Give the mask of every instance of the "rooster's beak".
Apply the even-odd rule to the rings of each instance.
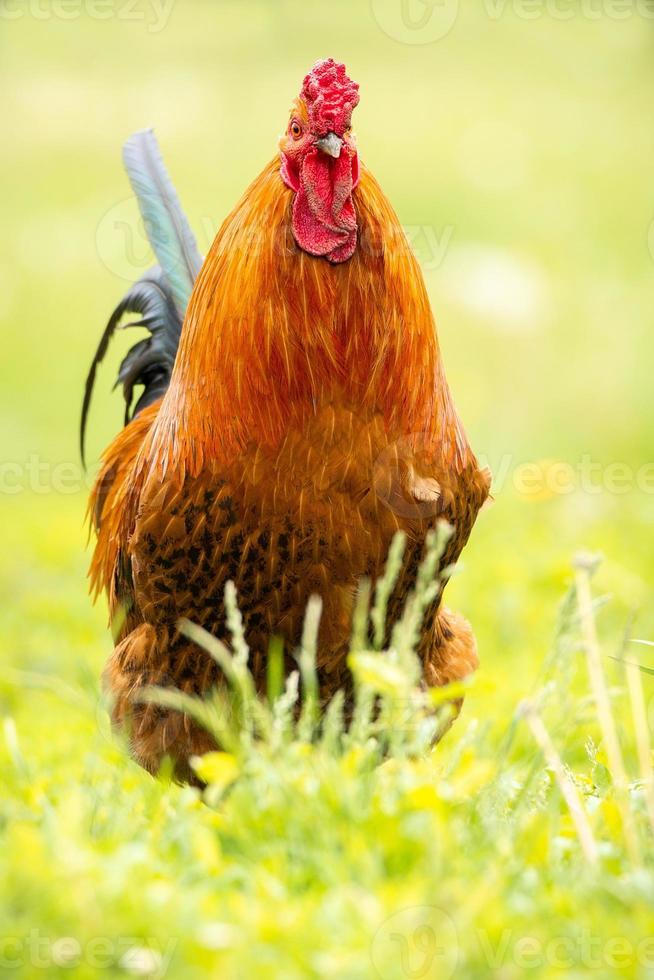
[[[327,135],[317,140],[315,145],[323,152],[334,158],[339,158],[343,144],[343,140],[337,136],[334,132],[329,132]]]

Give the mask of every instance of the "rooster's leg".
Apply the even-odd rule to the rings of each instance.
[[[139,764],[153,774],[158,772],[164,759],[172,760],[174,777],[181,781],[198,783],[188,759],[216,748],[213,739],[185,715],[154,703],[144,703],[142,699],[145,689],[152,686],[177,687],[168,670],[167,637],[158,637],[154,628],[148,624],[141,624],[126,636],[116,647],[107,665],[104,676],[105,687],[112,703],[111,717],[114,727],[128,737],[132,755]]]
[[[434,624],[422,651],[424,684],[429,687],[442,686],[461,680],[473,674],[478,665],[477,644],[470,625],[464,617],[445,607],[440,607],[434,619]],[[464,698],[459,697],[447,703],[442,727],[438,730],[437,741],[447,732],[460,713]]]

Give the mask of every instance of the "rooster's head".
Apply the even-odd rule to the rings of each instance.
[[[358,85],[347,76],[345,66],[329,59],[316,63],[304,80],[300,94],[293,104],[287,129],[280,141],[282,179],[295,194],[292,211],[292,226],[294,238],[301,249],[312,255],[323,256],[333,263],[343,262],[352,256],[357,243],[357,220],[351,193],[358,183],[359,166],[355,139],[350,127],[352,111],[359,102]]]

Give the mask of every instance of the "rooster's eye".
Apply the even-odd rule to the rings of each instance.
[[[297,121],[292,121],[290,128],[290,132],[293,138],[297,140],[301,137],[302,133],[302,129],[300,125]]]

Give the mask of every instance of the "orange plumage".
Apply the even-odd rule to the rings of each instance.
[[[152,772],[169,753],[181,778],[189,776],[188,757],[211,746],[205,733],[166,710],[137,703],[134,695],[150,684],[173,685],[197,695],[222,681],[211,658],[176,631],[181,616],[201,624],[218,636],[226,634],[222,593],[228,579],[236,583],[256,682],[264,687],[269,636],[282,636],[290,670],[307,600],[316,591],[324,600],[317,664],[323,699],[350,683],[346,665],[353,598],[361,576],[378,577],[393,535],[400,528],[409,536],[403,571],[391,605],[396,611],[412,585],[428,529],[441,517],[455,527],[441,565],[456,561],[489,489],[489,473],[480,471],[457,416],[444,375],[434,323],[422,275],[393,210],[373,176],[358,161],[350,195],[356,216],[356,246],[350,258],[314,256],[296,245],[299,234],[294,223],[297,193],[281,177],[278,157],[257,177],[219,230],[194,286],[167,391],[132,420],[108,448],[90,506],[98,536],[90,574],[95,591],[106,590],[119,635],[106,674],[117,724],[129,723],[134,756]],[[469,674],[477,663],[474,639],[466,622],[437,604],[428,614],[419,651],[427,684],[442,684]],[[308,127],[307,107],[296,101],[281,149],[291,151],[296,126]],[[337,134],[341,144],[354,143],[347,118]],[[326,138],[307,131],[307,141]],[[304,224],[312,235],[311,211]]]

